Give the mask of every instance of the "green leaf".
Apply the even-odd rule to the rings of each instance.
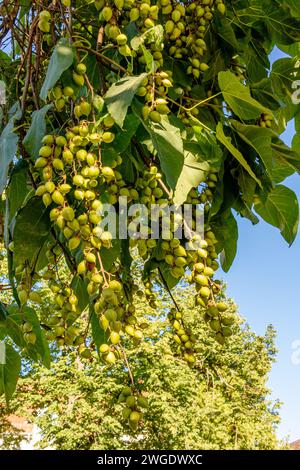
[[[107,92],[104,98],[106,104],[109,112],[119,127],[123,128],[123,124],[127,113],[128,108],[131,104],[135,94],[142,81],[147,77],[146,72],[138,76],[131,76],[125,77],[120,80],[112,85]]]
[[[161,123],[153,123],[147,128],[152,140],[153,145],[158,154],[163,172],[166,177],[167,183],[175,191],[178,179],[182,171],[184,163],[183,144],[180,132],[180,129],[172,125],[169,121],[168,117],[162,116]]]
[[[46,241],[49,237],[50,231],[50,224],[48,212],[40,197],[32,197],[27,203],[17,214],[13,235],[14,245],[14,266],[22,265],[26,262],[29,262],[30,266],[38,265],[35,267],[40,270],[42,266],[46,264],[43,259],[43,248]]]
[[[284,0],[283,3],[283,4],[287,5],[290,9],[292,14],[296,16],[300,17],[300,5],[298,0]]]
[[[232,72],[228,71],[226,72],[220,72],[218,75],[219,86],[224,98],[226,102],[237,116],[241,119],[246,120],[250,120],[258,118],[262,113],[266,112],[270,113],[270,111],[258,102],[251,96],[249,87],[243,85],[235,75]]]
[[[281,234],[290,245],[292,244],[297,234],[299,221],[299,206],[296,194],[290,189],[282,185],[277,185],[268,195],[266,199],[255,205],[255,211],[268,223],[280,229]]]
[[[174,277],[171,273],[171,269],[169,265],[164,261],[160,261],[158,264],[161,276],[164,282],[170,290],[176,286],[179,283],[180,279]]]
[[[40,92],[40,98],[45,101],[47,100],[47,96],[49,91],[54,86],[61,76],[64,71],[71,67],[74,59],[74,50],[70,47],[68,39],[62,37],[55,47],[50,60],[47,71],[45,79]]]
[[[4,394],[7,404],[12,397],[14,392],[16,388],[18,378],[20,374],[21,368],[21,360],[20,356],[11,345],[5,343],[5,364],[0,364],[0,395]]]
[[[217,248],[217,252],[221,252],[221,262],[222,268],[226,273],[230,268],[236,255],[237,249],[238,231],[238,227],[235,218],[230,210],[224,213],[219,217],[215,219],[211,222],[212,228],[216,237],[218,241],[216,248]]]
[[[269,175],[272,176],[273,163],[272,162],[272,156],[271,141],[274,134],[270,129],[264,128],[259,127],[254,125],[244,125],[236,121],[232,121],[233,126],[236,131],[241,139],[254,150],[261,159]]]
[[[296,172],[300,173],[300,162],[299,153],[294,150],[289,148],[282,140],[277,138],[278,139],[273,139],[273,142],[271,146],[273,154],[273,180],[275,183],[279,183],[289,176]]]
[[[23,141],[24,146],[29,155],[35,160],[38,158],[39,150],[42,144],[42,139],[46,132],[46,124],[45,117],[49,109],[53,108],[53,104],[48,104],[42,108],[33,112],[32,114],[31,125]]]
[[[0,137],[0,196],[7,184],[8,171],[9,167],[17,153],[18,141],[18,135],[13,132],[15,120],[20,118],[21,116],[20,108],[18,107],[15,113],[11,117],[8,123],[4,129]]]
[[[262,104],[270,109],[274,111],[280,108],[280,104],[278,100],[274,97],[274,91],[272,87],[272,84],[269,78],[264,78],[258,82],[251,85],[251,91],[254,98]]]
[[[41,327],[39,319],[34,309],[26,306],[22,308],[22,314],[17,306],[13,305],[8,308],[8,312],[9,314],[6,320],[7,327],[9,335],[18,346],[22,348],[25,348],[31,358],[35,361],[41,361],[44,366],[48,368],[50,367],[50,352],[48,342],[46,341],[44,332]],[[23,334],[22,327],[24,320],[32,324],[32,330],[36,336],[36,340],[35,344],[29,344],[25,342]]]
[[[8,187],[6,192],[8,201],[8,207],[6,215],[8,225],[10,224],[13,218],[22,205],[28,195],[32,189],[29,185],[27,172],[28,170],[28,163],[24,160],[20,160],[14,167],[12,171]]]
[[[133,136],[134,136],[140,123],[140,119],[133,113],[129,112],[126,116],[125,121],[124,119],[123,127],[122,131],[116,132],[116,136],[113,142],[108,146],[113,148],[116,152],[120,153],[125,151],[129,145]]]
[[[191,189],[197,187],[201,182],[205,181],[210,169],[209,163],[205,160],[205,156],[201,152],[201,148],[199,144],[193,142],[185,144],[184,149],[184,162],[181,173],[177,181],[177,182],[174,194],[174,203],[179,205],[185,202],[188,194]]]
[[[108,272],[112,266],[114,262],[120,255],[120,240],[116,240],[118,239],[112,241],[112,247],[110,248],[101,247],[100,253],[104,269]]]
[[[219,122],[217,126],[216,136],[217,138],[228,150],[236,159],[243,167],[249,174],[259,185],[261,188],[262,186],[260,181],[257,177],[249,165],[244,157],[238,149],[232,144],[231,139],[232,138],[228,137],[224,134],[224,130],[222,124]]]
[[[78,305],[81,311],[84,311],[87,306],[89,303],[89,296],[87,292],[87,284],[80,276],[76,275],[73,279],[71,283],[71,287],[74,291],[74,292],[78,299]]]
[[[7,316],[7,311],[3,303],[1,301],[0,304],[0,322],[5,321]]]

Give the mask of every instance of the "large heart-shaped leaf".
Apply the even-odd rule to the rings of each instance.
[[[172,189],[175,190],[178,179],[182,171],[184,162],[183,143],[179,128],[170,123],[168,117],[163,116],[161,122],[162,123],[153,123],[147,127],[149,133],[151,137],[152,143],[154,148],[157,152],[161,165],[163,171],[166,177],[167,182]]]
[[[42,138],[44,137],[46,129],[46,124],[45,117],[48,111],[52,108],[53,104],[49,104],[38,110],[33,112],[32,115],[31,125],[23,141],[24,146],[29,155],[35,160],[38,156],[39,150],[42,144]]]
[[[264,107],[257,101],[251,96],[249,87],[243,85],[235,75],[229,71],[225,72],[220,72],[218,75],[219,87],[222,92],[224,99],[236,115],[240,118],[244,120],[250,120],[258,118],[262,113],[271,111]]]
[[[0,137],[0,194],[2,193],[7,183],[8,169],[14,158],[16,156],[18,143],[18,135],[13,132],[14,124],[15,120],[20,118],[21,114],[20,108],[18,106],[17,109],[10,119],[8,123],[5,127]]]
[[[127,112],[128,108],[131,104],[135,94],[142,81],[147,77],[146,72],[138,76],[128,76],[123,78],[117,82],[112,85],[107,92],[104,98],[107,107],[110,114],[118,125],[122,128]]]
[[[289,244],[292,244],[297,234],[299,221],[299,203],[296,194],[290,189],[282,185],[277,185],[267,196],[265,200],[255,205],[255,211],[268,223],[280,229],[281,234]]]
[[[4,356],[5,362],[0,364],[0,395],[4,393],[6,401],[8,403],[14,393],[21,368],[21,360],[20,356],[16,350],[9,344],[5,344],[5,351]]]
[[[237,148],[232,144],[231,139],[231,138],[226,136],[224,132],[223,125],[220,123],[218,123],[217,128],[216,135],[217,139],[221,142],[243,167],[249,174],[259,185],[260,187],[262,186],[260,181],[255,174],[248,163],[245,158]]]

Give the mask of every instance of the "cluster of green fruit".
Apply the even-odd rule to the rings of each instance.
[[[172,77],[172,71],[164,71],[160,72],[154,73],[145,78],[136,92],[137,96],[143,97],[146,103],[142,109],[142,115],[144,120],[149,119],[154,122],[159,123],[162,115],[166,115],[170,112],[170,108],[168,106],[168,102],[165,98],[169,90],[173,86]]]
[[[263,113],[260,118],[259,123],[258,123],[260,127],[267,128],[272,128],[274,117],[270,114]]]
[[[29,301],[40,304],[41,302],[41,298],[37,291],[32,290],[33,283],[36,275],[32,275],[31,269],[29,265],[20,265],[15,267],[15,275],[19,280],[17,288],[18,295],[21,305],[25,304]]]
[[[187,70],[187,74],[192,74],[197,80],[201,74],[210,68],[204,59],[207,48],[205,40],[205,34],[209,25],[213,18],[213,8],[215,8],[224,16],[226,9],[222,0],[218,1],[212,0],[203,0],[199,2],[192,2],[185,6],[181,3],[174,3],[170,0],[160,0],[163,15],[168,15],[169,19],[165,23],[165,30],[167,35],[168,43],[170,40],[169,54],[176,59],[181,59],[188,57],[191,64]]]
[[[142,413],[141,408],[144,409],[148,408],[148,401],[145,396],[138,392],[134,393],[130,387],[124,386],[119,396],[118,401],[120,403],[125,403],[126,406],[123,410],[123,415],[124,419],[128,420],[128,424],[133,431],[137,431],[138,424],[142,418]]]
[[[51,13],[46,10],[42,10],[39,15],[39,19],[38,26],[40,30],[44,33],[49,33],[50,29]]]
[[[68,285],[63,283],[56,279],[56,274],[54,269],[49,269],[46,274],[46,278],[50,279],[49,287],[55,296],[54,299],[55,304],[50,316],[46,320],[47,330],[46,334],[48,341],[53,341],[55,340],[58,346],[71,345],[79,346],[84,345],[84,338],[80,333],[80,329],[76,322],[82,313],[78,305],[78,299],[73,290]]]
[[[72,72],[72,79],[74,83],[63,87],[59,85],[55,86],[48,94],[48,99],[54,103],[55,107],[58,112],[62,111],[65,107],[69,100],[75,100],[75,91],[74,87],[82,87],[85,82],[84,76],[86,72],[86,67],[84,63],[77,63]],[[92,108],[89,102],[82,100],[79,104],[74,107],[74,114],[78,119],[82,116],[87,117],[90,113]]]
[[[35,344],[37,339],[36,335],[33,330],[33,327],[31,323],[27,321],[24,321],[21,327],[23,333],[23,337],[26,343],[29,344],[33,345]]]
[[[216,340],[219,344],[224,345],[226,339],[232,335],[232,330],[230,327],[236,322],[234,315],[227,313],[228,309],[228,305],[222,301],[211,301],[209,303],[204,316],[204,320],[208,323]]]
[[[48,98],[52,101],[54,102],[55,107],[57,111],[62,111],[64,108],[67,102],[70,98],[74,96],[74,90],[72,87],[68,86],[62,88],[59,86],[55,86],[49,93]]]
[[[177,346],[177,353],[181,355],[187,363],[192,364],[196,363],[195,350],[196,337],[185,327],[183,319],[182,313],[178,311],[174,307],[169,311],[168,317],[174,331],[173,338]]]
[[[116,361],[115,353],[117,345],[120,343],[121,335],[125,333],[136,342],[138,342],[143,339],[143,334],[138,324],[135,314],[135,308],[133,304],[129,302],[125,295],[125,294],[122,284],[116,280],[111,280],[106,287],[102,290],[101,294],[97,299],[95,303],[95,311],[98,317],[101,328],[107,333],[110,346],[107,344],[103,344],[100,349],[100,351],[103,355],[105,362],[112,363]]]

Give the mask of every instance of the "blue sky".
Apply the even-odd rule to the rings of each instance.
[[[300,232],[293,245],[289,248],[278,230],[262,221],[254,227],[249,221],[239,218],[239,237],[237,257],[229,273],[222,275],[228,286],[227,292],[237,303],[242,314],[256,333],[263,334],[268,324],[273,324],[277,332],[276,346],[279,350],[277,363],[274,364],[269,381],[270,387],[273,391],[272,396],[284,402],[281,412],[282,422],[278,431],[279,438],[290,434],[290,441],[300,439],[300,365],[293,364],[292,359],[293,350],[292,345],[294,341],[299,340],[300,345],[300,300],[298,296],[300,292]],[[284,183],[295,191],[300,201],[300,176],[296,175],[289,178]],[[283,137],[286,143],[290,144],[294,133],[294,127],[291,123]],[[283,55],[277,50],[272,55],[273,61]]]

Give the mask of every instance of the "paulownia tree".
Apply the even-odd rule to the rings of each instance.
[[[48,365],[50,361],[47,339],[63,346],[78,347],[81,356],[88,357],[96,344],[101,360],[108,364],[124,361],[130,377],[128,421],[135,430],[141,417],[139,409],[140,400],[125,348],[128,337],[135,343],[143,340],[144,321],[137,320],[133,298],[136,288],[132,275],[132,256],[136,251],[141,259],[144,290],[151,306],[155,306],[155,292],[160,283],[172,297],[171,289],[186,276],[195,287],[195,304],[206,309],[206,319],[217,342],[223,345],[231,334],[232,318],[223,299],[220,282],[214,278],[220,256],[222,268],[227,272],[235,256],[238,234],[235,215],[246,217],[254,224],[261,218],[279,228],[287,243],[292,243],[297,231],[299,210],[296,195],[281,182],[288,176],[300,170],[299,139],[297,133],[291,150],[279,137],[289,120],[294,118],[298,129],[297,82],[299,72],[297,57],[300,38],[300,7],[293,0],[181,1],[169,0],[21,1],[3,0],[2,5],[0,70],[7,100],[2,107],[2,133],[0,139],[0,179],[2,232],[8,252],[8,281],[15,297],[11,305],[1,304],[1,339],[7,339],[6,364],[1,366],[1,391],[10,399],[20,367],[20,354]],[[122,226],[119,196],[127,198],[128,206],[139,202],[148,208],[155,203],[162,208],[174,203],[202,204],[205,215],[204,236],[193,235],[193,223],[181,240],[176,234],[179,227],[187,228],[181,217],[174,216],[170,230],[162,233],[159,239],[121,239],[99,225],[104,202],[113,205]],[[169,316],[178,350],[190,365],[196,364],[197,338],[189,330],[181,313],[181,305],[173,296],[174,304]],[[32,303],[41,301],[38,291],[41,278],[47,279],[56,297],[56,307],[42,325]],[[269,54],[276,45],[288,56],[270,65]],[[70,274],[61,277],[59,268],[64,259]]]

